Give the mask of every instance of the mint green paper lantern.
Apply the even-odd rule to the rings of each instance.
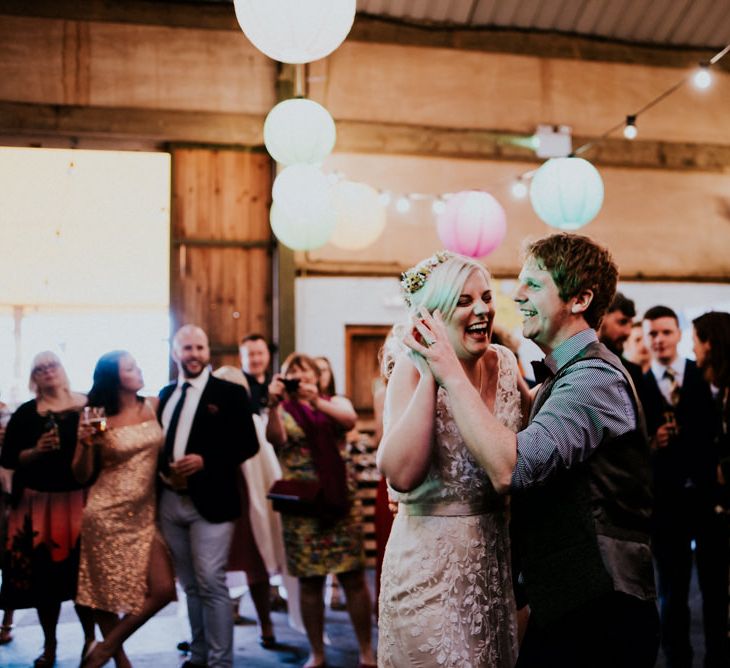
[[[530,199],[534,210],[541,220],[553,227],[567,231],[575,230],[592,221],[601,209],[604,196],[604,188],[602,179],[597,169],[587,160],[577,157],[551,158],[539,168],[533,177],[530,187]]]

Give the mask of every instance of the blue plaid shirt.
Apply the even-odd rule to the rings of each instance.
[[[602,360],[587,359],[574,363],[565,374],[555,382],[550,395],[526,428],[517,434],[517,460],[511,483],[512,489],[525,489],[545,480],[556,471],[566,469],[587,459],[605,438],[617,437],[636,428],[637,420],[629,386],[621,372]],[[555,374],[589,344],[598,340],[594,329],[586,329],[574,335],[549,354],[544,361]]]

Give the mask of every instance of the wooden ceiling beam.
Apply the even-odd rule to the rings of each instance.
[[[715,50],[623,42],[615,40],[544,31],[489,28],[462,28],[446,27],[436,24],[416,24],[386,17],[359,14],[347,39],[354,41],[516,54],[540,57],[628,63],[662,67],[688,68],[713,56]],[[0,14],[74,20],[127,23],[216,30],[240,30],[231,2],[167,2],[148,0],[126,0],[122,2],[111,2],[107,0],[77,0],[70,2],[55,0],[0,0]],[[730,72],[730,57],[719,62],[717,66]]]
[[[0,134],[16,137],[29,136],[67,137],[73,146],[73,139],[94,137],[105,140],[141,141],[160,146],[172,143],[183,143],[259,147],[263,145],[263,115],[170,110],[129,109],[0,102]],[[369,122],[337,121],[337,152],[394,155],[415,155],[434,158],[523,161],[537,165],[542,162],[526,144],[527,137],[505,132],[440,128]],[[730,146],[695,143],[679,143],[611,138],[598,143],[583,155],[597,165],[617,167],[719,172],[730,172]],[[577,147],[591,140],[587,137],[573,137],[573,145]]]

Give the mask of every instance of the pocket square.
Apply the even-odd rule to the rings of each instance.
[[[217,405],[213,404],[207,404],[206,409],[209,414],[214,415],[218,413],[219,412],[219,408]]]

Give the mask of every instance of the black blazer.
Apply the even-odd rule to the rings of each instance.
[[[693,488],[708,507],[714,507],[717,496],[717,475],[718,455],[715,440],[718,424],[711,389],[693,360],[687,360],[680,392],[680,398],[675,410],[679,433],[668,446],[654,451],[653,460],[655,499],[656,509],[679,510],[685,503],[684,491]],[[650,369],[644,376],[644,407],[649,435],[652,436],[664,421],[663,413],[671,409],[661,393],[654,375]]]
[[[241,463],[255,454],[259,447],[248,398],[245,389],[241,386],[210,376],[202,394],[191,428],[185,454],[200,454],[204,462],[203,469],[188,478],[188,492],[198,512],[207,520],[215,523],[233,520],[241,514],[241,502],[237,484]],[[158,414],[160,420],[165,406],[177,384],[173,383],[160,390]]]

